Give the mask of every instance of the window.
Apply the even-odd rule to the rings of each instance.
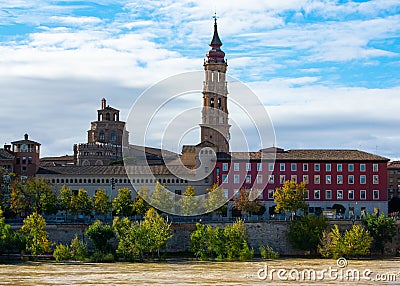
[[[251,163],[246,163],[246,171],[250,171],[251,169]]]
[[[319,200],[320,198],[320,190],[314,190],[314,198],[315,200]]]
[[[223,174],[222,177],[222,183],[227,183],[228,181],[228,175],[227,174]]]
[[[378,172],[378,164],[373,164],[373,172]]]
[[[280,171],[285,171],[285,163],[280,163]]]
[[[296,163],[292,163],[291,166],[291,171],[296,171],[297,169],[297,164]]]
[[[285,175],[280,175],[280,184],[284,184],[285,182]]]
[[[337,184],[343,184],[343,175],[337,175]]]
[[[262,163],[257,163],[257,171],[262,171]]]
[[[354,175],[349,175],[348,178],[348,184],[354,184]]]
[[[361,172],[365,172],[366,170],[366,165],[364,164],[360,164],[360,170]]]
[[[239,181],[240,179],[238,174],[235,174],[234,177],[234,182],[235,184],[239,183]]]
[[[223,163],[222,167],[223,171],[227,171],[228,169],[228,163]]]
[[[234,163],[234,171],[239,171],[239,163]]]
[[[331,184],[331,175],[326,175],[326,184]]]
[[[366,184],[366,176],[364,175],[360,175],[360,184]]]
[[[269,175],[269,181],[268,182],[272,184],[274,183],[274,175]]]
[[[377,175],[373,175],[373,184],[379,184],[379,176]]]
[[[111,132],[110,136],[110,140],[112,143],[116,143],[117,139],[116,138],[116,133],[115,132]]]
[[[348,164],[348,170],[349,172],[353,172],[354,170],[354,164]]]
[[[309,181],[309,179],[308,175],[303,175],[303,183],[304,181],[307,185]]]
[[[348,193],[348,199],[350,200],[354,200],[354,190],[349,190]]]
[[[273,171],[274,169],[274,164],[272,163],[268,163],[268,169],[269,171]]]
[[[20,164],[20,158],[18,156],[16,159],[16,164]]]
[[[105,137],[103,132],[102,131],[99,135],[99,140],[100,142],[104,142],[105,141]]]
[[[330,190],[326,190],[325,192],[325,196],[326,200],[331,200],[332,198],[332,191]]]
[[[379,190],[373,190],[373,200],[379,200]]]
[[[32,164],[33,161],[31,156],[29,156],[28,159],[28,164]]]
[[[366,200],[366,190],[360,190],[360,200]]]
[[[209,172],[209,167],[207,166],[205,167],[204,168],[204,172],[207,173]]]
[[[260,174],[258,174],[256,180],[258,184],[261,184],[263,181],[263,176]]]
[[[252,183],[251,182],[251,175],[247,174],[249,175],[246,175],[245,183],[248,184]]]
[[[297,183],[297,175],[291,175],[291,181],[295,181],[293,182]]]
[[[326,171],[329,172],[331,171],[331,164],[329,163],[327,164],[326,165]]]
[[[24,155],[22,158],[22,164],[26,164],[27,159],[26,158]]]
[[[320,184],[320,175],[314,175],[314,184]]]
[[[314,171],[320,171],[320,164],[314,164]]]
[[[343,198],[343,190],[338,190],[337,193],[337,200],[342,200]]]
[[[209,178],[207,176],[204,180],[204,183],[209,183]]]
[[[224,198],[227,199],[228,197],[228,189],[225,189],[223,190],[224,194]]]
[[[309,198],[309,190],[307,190],[305,191],[306,195],[305,193],[305,199],[308,200]]]
[[[308,171],[308,165],[309,164],[305,163],[303,165],[303,171]]]
[[[342,172],[343,168],[342,169],[342,164],[337,164],[337,170],[338,172]]]
[[[239,189],[234,189],[233,191],[234,193],[234,195],[237,199],[240,195],[240,193]]]
[[[268,192],[268,199],[273,199],[274,197],[273,198],[274,190],[273,189],[269,189]]]

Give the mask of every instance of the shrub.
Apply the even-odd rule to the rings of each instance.
[[[279,257],[279,253],[275,251],[274,251],[272,247],[268,245],[264,246],[265,245],[262,245],[259,247],[260,253],[261,258],[265,260],[268,259],[278,259]]]
[[[95,251],[91,257],[91,261],[94,262],[110,263],[115,262],[115,258],[113,254],[111,253],[105,253],[101,251]]]
[[[75,236],[73,240],[71,241],[70,250],[71,254],[71,258],[73,258],[76,260],[83,260],[87,258],[88,256],[88,249],[87,244],[83,242],[84,241],[78,239],[78,235],[76,233]]]
[[[68,260],[72,257],[70,249],[68,245],[60,244],[58,245],[57,245],[53,253],[53,257],[56,259],[56,262]]]

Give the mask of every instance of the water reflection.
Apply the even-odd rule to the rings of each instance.
[[[176,261],[172,260],[164,263],[130,263],[96,264],[52,263],[36,262],[21,264],[14,264],[0,265],[0,285],[7,285],[190,285],[250,285],[261,284],[298,285],[300,281],[282,281],[278,278],[276,270],[283,269],[289,271],[294,269],[300,271],[304,269],[315,269],[316,271],[331,268],[338,268],[335,260],[303,259],[280,259],[275,261],[235,262],[209,262],[187,261]],[[375,279],[377,274],[390,274],[397,279],[389,284],[400,285],[399,259],[390,259],[388,260],[371,260],[367,261],[349,260],[346,269],[357,269],[361,271],[369,268],[372,272],[371,279]],[[275,269],[275,275],[272,282],[270,276],[265,280],[260,280],[257,273],[261,269],[268,265],[268,270]],[[318,281],[312,284],[319,285],[335,285],[352,282],[351,279],[334,281],[326,278],[322,281]],[[380,285],[375,281],[360,280],[359,285]]]

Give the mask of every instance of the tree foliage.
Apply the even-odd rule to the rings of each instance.
[[[288,234],[288,239],[294,248],[306,251],[310,251],[311,254],[317,253],[316,252],[319,244],[322,237],[323,231],[327,228],[328,224],[327,219],[323,216],[317,217],[313,215],[302,215],[299,219],[291,221]]]
[[[250,190],[247,190],[242,188],[239,192],[239,196],[238,197],[234,199],[233,207],[238,210],[241,211],[242,215],[245,214],[252,212],[250,213],[258,213],[261,207],[259,201],[254,200],[250,200]]]
[[[92,242],[96,250],[97,250],[104,253],[110,252],[111,248],[110,243],[109,245],[109,240],[115,236],[114,230],[113,229],[110,225],[104,224],[101,221],[97,220],[91,225],[90,225],[86,231],[86,234]]]
[[[68,245],[62,244],[58,244],[55,249],[53,253],[53,257],[55,258],[56,262],[69,260],[70,259],[72,258],[70,249]]]
[[[183,194],[183,197],[179,200],[179,204],[181,207],[181,211],[183,215],[187,216],[191,215],[198,214],[200,213],[202,209],[199,197],[196,197],[194,188],[192,186],[188,186]]]
[[[159,257],[160,249],[164,247],[172,235],[171,230],[171,224],[160,216],[155,209],[151,208],[146,213],[143,221],[139,222],[135,221],[136,222],[131,221],[127,218],[121,219],[117,217],[114,219],[113,226],[118,239],[118,244],[117,253],[125,259],[130,261],[139,260],[143,261],[147,254],[157,252]]]
[[[196,225],[196,230],[191,233],[190,240],[190,247],[197,258],[204,259],[209,259],[216,258],[222,260],[226,259],[231,260],[239,259],[240,260],[247,260],[252,258],[254,254],[253,248],[251,250],[247,242],[248,236],[243,220],[237,220],[236,222],[223,228],[218,227],[213,228],[209,225],[205,225],[198,223]]]
[[[44,229],[46,225],[46,221],[41,215],[35,212],[28,217],[24,219],[23,224],[20,231],[26,238],[26,250],[30,252],[34,256],[40,255],[45,253],[49,253],[51,249],[50,248],[52,244],[48,239],[48,233]]]
[[[396,233],[395,219],[391,218],[387,218],[383,213],[379,216],[373,214],[369,214],[363,218],[362,223],[365,227],[370,233],[373,238],[372,249],[376,251],[380,251],[382,255],[384,253],[385,243],[390,242]]]
[[[27,215],[33,212],[51,214],[55,214],[58,210],[58,200],[57,196],[53,192],[51,187],[46,181],[37,179],[32,179],[26,180],[18,179],[13,182],[11,189],[11,209],[15,212],[20,214],[23,213]]]
[[[305,211],[308,207],[305,201],[307,194],[306,186],[305,182],[297,184],[296,182],[292,181],[286,181],[281,188],[277,188],[274,193],[274,201],[277,205],[276,206],[276,212],[292,212],[292,218],[298,209]]]
[[[155,187],[154,191],[150,197],[149,203],[157,209],[167,213],[172,213],[174,205],[175,205],[175,195],[164,186],[162,185],[157,181]]]
[[[13,247],[15,234],[10,225],[5,223],[5,218],[4,218],[2,209],[0,207],[0,254],[6,251],[8,251]]]
[[[75,235],[71,242],[70,247],[71,258],[75,259],[76,260],[83,260],[88,257],[88,248],[86,243],[78,238],[78,234],[75,234]]]
[[[215,183],[212,187],[207,189],[208,195],[208,197],[205,202],[205,207],[207,212],[211,212],[214,211],[218,213],[222,213],[224,206],[224,205],[227,200],[224,195],[223,189],[222,189],[216,184]]]
[[[92,200],[85,189],[79,189],[77,195],[72,197],[72,199],[74,207],[73,207],[75,211],[79,214],[89,215],[91,214],[93,209],[93,205]]]
[[[102,190],[100,189],[96,191],[93,197],[93,208],[98,214],[103,215],[110,213],[111,209],[111,206],[110,195],[105,192],[105,190]]]
[[[127,217],[132,215],[133,211],[133,206],[132,191],[127,188],[123,188],[118,190],[118,196],[113,199],[112,203],[112,207],[116,214],[119,215]]]
[[[322,237],[321,242],[318,248],[320,254],[326,257],[331,257],[335,258],[344,257],[348,258],[355,257],[364,256],[370,253],[370,249],[371,245],[373,239],[370,234],[369,231],[358,225],[353,225],[351,229],[347,230],[342,234],[341,234],[337,225],[335,225],[329,233],[324,233]]]

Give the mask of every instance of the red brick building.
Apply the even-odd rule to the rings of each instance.
[[[39,167],[40,149],[41,144],[35,141],[29,140],[28,134],[25,134],[23,140],[16,141],[12,142],[12,152],[14,155],[14,172],[17,176],[26,177],[34,177]]]
[[[232,197],[242,188],[263,191],[258,198],[264,201],[267,208],[275,205],[273,198],[274,189],[281,187],[285,181],[290,180],[307,183],[309,212],[331,209],[334,204],[341,204],[346,210],[345,217],[353,214],[360,217],[363,212],[371,213],[376,207],[382,212],[387,213],[387,163],[389,159],[357,150],[285,150],[277,148],[270,148],[254,152],[233,152],[229,154],[219,153],[214,173],[214,181],[224,189],[226,196]]]

